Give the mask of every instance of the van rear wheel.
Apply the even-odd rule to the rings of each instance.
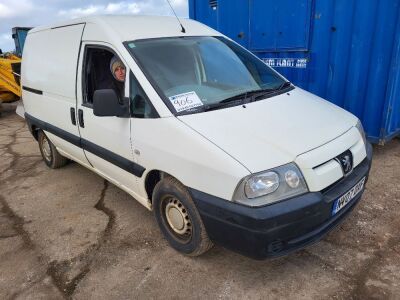
[[[164,236],[172,247],[176,250],[188,256],[198,256],[209,250],[213,245],[207,234],[205,227],[190,195],[186,188],[177,180],[171,177],[166,177],[156,184],[153,195],[153,208],[156,220]]]
[[[65,165],[66,164],[68,160],[59,153],[56,148],[51,142],[48,138],[43,131],[39,131],[38,135],[38,139],[39,147],[42,157],[45,162],[47,166],[53,169],[59,168]]]

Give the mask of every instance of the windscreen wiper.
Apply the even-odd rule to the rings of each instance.
[[[287,81],[284,82],[279,86],[275,89],[273,90],[280,91],[278,90],[283,90],[283,89],[288,87],[291,86],[291,82]]]
[[[241,93],[231,97],[225,99],[219,102],[207,105],[204,106],[204,111],[209,111],[228,106],[232,106],[246,103],[251,102],[251,96],[260,93],[260,89],[257,90],[247,91],[248,92]]]
[[[259,93],[255,94],[252,95],[250,102],[251,102],[255,101],[264,96],[273,94],[274,93],[278,92],[285,89],[286,88],[291,86],[291,82],[287,81],[285,81],[277,87],[275,88],[271,88],[260,90]]]
[[[260,89],[248,91],[225,99],[219,102],[203,106],[204,111],[208,111],[217,109],[229,106],[232,106],[240,104],[244,104],[255,101],[262,96],[264,96],[284,89],[285,88],[290,86],[292,84],[288,81],[282,82],[282,84],[275,88],[269,89]]]

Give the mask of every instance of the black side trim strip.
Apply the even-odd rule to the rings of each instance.
[[[39,90],[24,86],[22,86],[22,89],[27,91],[30,92],[41,95],[43,94],[43,91]]]
[[[25,112],[25,118],[29,125],[33,125],[41,129],[49,132],[65,140],[70,143],[83,149],[94,154],[107,161],[132,174],[140,178],[143,174],[146,169],[140,165],[125,158],[114,153],[91,142],[87,140],[81,138],[50,124],[40,120],[32,116]]]
[[[81,147],[81,144],[80,137],[74,135],[68,132],[50,124],[40,120],[32,116],[27,113],[25,113],[25,118],[28,122],[30,125],[34,125],[39,128],[43,130],[47,131],[67,141],[76,146]]]
[[[142,176],[145,170],[145,168],[110,151],[91,142],[85,139],[81,139],[82,148],[87,151],[92,153],[109,162],[115,165],[128,172],[133,174],[138,177]]]

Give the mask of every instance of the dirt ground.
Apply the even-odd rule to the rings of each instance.
[[[285,257],[273,260],[257,261],[239,255],[217,246],[203,256],[196,258],[185,257],[172,250],[163,238],[151,213],[124,192],[78,164],[72,162],[63,168],[55,170],[47,168],[40,156],[37,144],[28,131],[23,119],[14,114],[11,107],[9,112],[3,113],[0,122],[0,299],[155,299],[159,298],[238,299],[400,299],[400,139],[394,140],[383,147],[374,146],[374,159],[370,178],[361,201],[346,221],[317,244]]]

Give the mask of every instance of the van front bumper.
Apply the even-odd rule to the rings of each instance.
[[[337,213],[332,216],[333,202],[348,191],[364,177],[368,180],[372,157],[372,146],[368,142],[366,159],[360,164],[350,174],[322,192],[312,192],[267,206],[252,208],[215,197],[193,189],[189,189],[211,240],[222,246],[250,257],[257,259],[280,256],[302,248],[319,240],[332,229],[342,222],[359,201],[362,195],[362,191]]]

